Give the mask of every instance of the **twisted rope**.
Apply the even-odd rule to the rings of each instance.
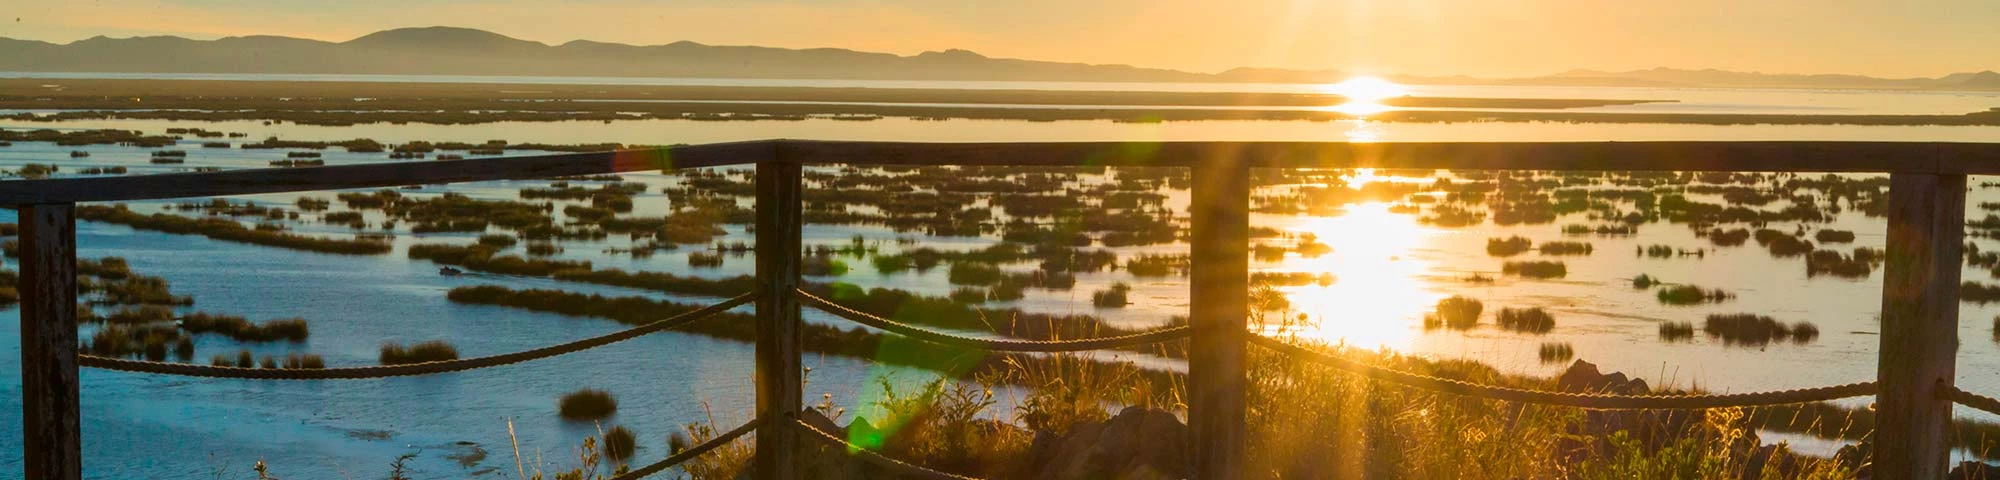
[[[634,338],[659,331],[679,327],[755,300],[755,294],[745,294],[706,307],[610,334],[518,352],[483,357],[409,364],[315,369],[250,368],[144,361],[86,355],[79,355],[80,366],[100,369],[144,373],[201,377],[276,380],[358,379],[434,374],[468,370],[510,364],[577,352]]]
[[[1183,338],[1189,335],[1190,329],[1184,325],[1139,333],[1087,339],[1063,340],[1033,340],[977,338],[936,331],[899,322],[849,308],[801,290],[794,290],[802,303],[841,318],[922,341],[939,344],[991,351],[1024,352],[1069,352],[1121,348]]]
[[[676,453],[663,460],[628,472],[614,477],[610,480],[633,480],[645,477],[660,472],[691,460],[705,453],[728,443],[754,430],[766,420],[760,417],[702,443]]]
[[[832,434],[819,429],[798,419],[793,419],[790,423],[811,438],[831,447],[841,448],[848,452],[858,454],[858,457],[872,464],[889,470],[896,475],[938,480],[979,480],[972,477],[968,477],[935,470],[891,458],[848,442]]]
[[[1984,396],[1953,387],[1948,386],[1945,390],[1941,390],[1944,396],[1953,402],[1964,406],[2000,416],[2000,399]]]
[[[1284,354],[1373,379],[1425,390],[1497,400],[1604,410],[1657,409],[1699,409],[1809,403],[1876,394],[1877,386],[1873,381],[1823,387],[1752,393],[1688,395],[1645,395],[1639,396],[1575,393],[1532,390],[1480,384],[1459,380],[1411,373],[1363,363],[1312,350],[1262,335],[1248,335],[1250,343]]]

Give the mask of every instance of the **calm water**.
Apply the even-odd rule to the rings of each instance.
[[[1665,103],[1585,108],[1577,111],[1640,113],[1821,114],[1962,114],[2000,107],[2000,92],[1760,89],[1461,85],[1418,85],[1406,87],[1410,95],[1428,97],[1529,98],[1571,98],[1672,101]],[[556,85],[619,85],[951,89],[1008,90],[1223,92],[1296,93],[1328,93],[1326,84],[1274,83],[1193,83],[954,81],[599,77],[549,76],[379,75],[4,72],[0,72],[0,78],[44,78],[53,80],[89,78],[203,80],[545,84]]]
[[[1594,256],[1568,258],[1569,276],[1561,281],[1520,281],[1496,274],[1500,263],[1483,252],[1486,238],[1518,234],[1539,240],[1556,239],[1556,226],[1436,228],[1368,203],[1331,217],[1256,215],[1256,225],[1317,234],[1333,254],[1254,264],[1260,270],[1326,272],[1339,278],[1333,285],[1287,288],[1294,307],[1318,325],[1318,338],[1439,358],[1470,358],[1519,373],[1552,374],[1535,356],[1541,341],[1571,342],[1580,358],[1660,383],[1740,392],[1872,379],[1881,273],[1859,280],[1806,276],[1799,259],[1777,260],[1755,247],[1713,250],[1704,260],[1638,258],[1627,253],[1641,244],[1707,245],[1680,225],[1648,224],[1635,237],[1593,238]],[[239,478],[260,458],[290,478],[370,478],[381,476],[394,456],[418,451],[419,478],[460,478],[513,470],[505,420],[514,418],[524,456],[566,466],[570,448],[596,428],[555,420],[554,397],[583,386],[611,389],[623,403],[615,422],[640,433],[640,463],[665,456],[665,436],[683,423],[704,420],[704,401],[723,428],[747,418],[751,387],[750,346],[667,332],[579,354],[513,366],[435,377],[362,381],[268,382],[184,379],[84,371],[86,465],[92,478]],[[167,277],[178,292],[195,295],[200,309],[264,319],[304,315],[315,333],[306,345],[253,347],[261,352],[312,351],[336,365],[371,364],[380,342],[449,338],[469,356],[509,352],[618,330],[615,322],[448,303],[442,293],[459,285],[488,284],[671,298],[641,291],[504,276],[440,277],[430,263],[405,260],[401,248],[417,241],[470,242],[468,235],[399,235],[397,253],[355,258],[258,247],[88,223],[79,226],[80,256],[126,256],[140,272]],[[1458,141],[1605,140],[1923,140],[2000,142],[2000,127],[1729,126],[1514,123],[1392,124],[1365,122],[1192,122],[1141,125],[1105,122],[915,121],[891,118],[877,121],[722,122],[646,121],[322,127],[244,122],[97,121],[4,125],[0,128],[122,128],[156,133],[168,127],[194,127],[303,140],[454,141],[692,143],[769,138],[937,141],[1193,140]],[[1033,311],[1091,313],[1130,326],[1154,325],[1187,309],[1185,279],[1135,279],[1122,273],[1084,274],[1071,292],[1032,291],[1016,305]],[[1812,320],[1823,332],[1817,343],[1730,349],[1704,339],[1677,345],[1657,341],[1657,321],[1698,321],[1707,313],[1760,312],[1787,321]],[[1557,315],[1558,329],[1546,337],[1526,337],[1486,328],[1466,333],[1423,332],[1419,319],[1438,299],[1455,293],[1481,298],[1488,308],[1542,306]],[[812,358],[810,395],[830,392],[845,404],[865,403],[884,374],[905,385],[930,378],[927,373],[880,367],[845,358]],[[1997,308],[1964,307],[1959,381],[1974,391],[2000,392],[2000,346],[1988,340]],[[139,173],[157,172],[144,149],[93,145],[89,159],[67,159],[68,147],[23,142],[0,148],[0,169],[33,162],[75,167],[124,165]],[[586,242],[565,244],[564,258],[588,259],[601,266],[718,276],[748,273],[750,257],[730,257],[720,269],[689,270],[684,249],[637,261]],[[1638,273],[1735,292],[1735,302],[1700,307],[1667,307],[1627,283]],[[842,280],[940,295],[950,292],[941,269],[925,274],[880,275],[865,262],[849,262],[856,269]],[[202,149],[190,138],[188,166],[260,167],[284,154],[276,150]],[[896,232],[874,227],[809,226],[807,244],[843,244],[856,234],[892,249]],[[1121,280],[1135,285],[1134,308],[1100,311],[1089,306],[1089,293]],[[1849,212],[1829,227],[1856,231],[1856,246],[1881,247],[1883,222]],[[19,411],[18,354],[0,355],[0,411]],[[18,464],[19,417],[0,415],[0,464]],[[452,187],[451,191],[489,198],[513,198],[516,189],[546,182],[495,182]],[[991,244],[995,239],[923,239],[923,245],[968,249]],[[329,164],[386,161],[381,154],[352,154],[328,150]],[[203,337],[196,358],[237,350],[231,342]],[[638,199],[638,215],[657,215],[668,205],[652,192]],[[1184,244],[1117,249],[1124,259],[1141,252],[1185,252]],[[1971,202],[2000,201],[2000,190],[1974,189]],[[1474,286],[1458,279],[1481,272],[1499,282]],[[18,337],[0,333],[1,352],[18,352]],[[266,195],[246,199],[288,205],[294,195]],[[664,186],[670,178],[644,173],[627,178]],[[1186,206],[1186,191],[1167,191],[1170,205]],[[339,236],[347,230],[321,225],[301,230]],[[738,225],[724,241],[751,240]],[[1984,250],[2000,248],[2000,242],[1976,240]]]

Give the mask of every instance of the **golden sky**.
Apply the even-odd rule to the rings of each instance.
[[[1209,72],[1244,66],[1436,75],[1532,76],[1572,69],[1714,68],[1779,73],[1849,73],[1882,76],[1932,76],[2000,67],[2000,0],[1672,0],[1019,0],[997,1],[911,0],[576,0],[560,2],[445,0],[0,0],[0,36],[64,42],[95,36],[174,35],[204,39],[236,35],[271,34],[340,41],[387,28],[441,25],[471,27],[552,44],[578,39],[649,45],[689,40],[705,43],[803,48],[836,47],[907,54],[961,47],[991,56],[1094,63],[1119,63]]]

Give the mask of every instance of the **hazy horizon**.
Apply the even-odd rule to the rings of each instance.
[[[1578,0],[1395,2],[1296,0],[1249,0],[1233,5],[1182,3],[1159,5],[1123,0],[1085,4],[1033,1],[1005,6],[936,4],[898,0],[831,0],[824,2],[723,2],[696,0],[664,5],[616,0],[591,0],[562,5],[362,0],[332,5],[286,0],[244,5],[205,0],[118,0],[92,3],[50,2],[19,6],[0,27],[0,37],[65,43],[96,36],[120,37],[166,35],[206,40],[230,36],[277,35],[340,42],[381,30],[439,25],[479,29],[552,45],[578,40],[650,45],[687,41],[716,45],[749,45],[788,48],[840,48],[907,55],[960,48],[993,57],[1135,66],[1212,73],[1239,67],[1342,71],[1383,75],[1527,77],[1577,70],[1713,69],[1774,74],[1849,74],[1901,79],[2000,69],[1987,50],[2000,43],[2000,30],[1985,28],[1988,20],[2000,17],[2000,3],[1971,0],[1943,0],[1921,10],[1885,2],[1823,8],[1815,2],[1788,0],[1751,4],[1646,1],[1604,5]]]

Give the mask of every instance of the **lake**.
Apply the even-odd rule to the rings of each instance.
[[[1591,223],[1572,215],[1550,224],[1443,228],[1391,210],[1395,202],[1359,201],[1326,215],[1256,214],[1252,225],[1317,237],[1332,253],[1253,262],[1257,271],[1327,273],[1333,282],[1279,289],[1316,328],[1303,335],[1364,348],[1484,362],[1510,372],[1549,376],[1561,367],[1539,361],[1536,348],[1546,341],[1572,344],[1577,357],[1660,384],[1734,392],[1845,383],[1873,379],[1881,272],[1856,279],[1809,275],[1798,259],[1776,258],[1757,247],[1716,247],[1683,226],[1651,222],[1628,236],[1561,236],[1562,224]],[[83,374],[85,465],[91,478],[242,478],[259,458],[291,478],[379,477],[397,455],[415,452],[419,479],[512,475],[507,419],[513,419],[523,456],[562,466],[577,441],[597,428],[555,419],[555,397],[583,386],[611,390],[623,401],[615,421],[640,433],[638,463],[665,456],[665,437],[683,424],[713,418],[725,430],[749,416],[751,346],[671,331],[582,353],[511,366],[431,377],[356,381],[267,382],[173,378],[87,370]],[[165,277],[200,309],[264,319],[302,316],[315,330],[305,344],[240,345],[221,337],[202,337],[195,359],[246,348],[262,354],[311,351],[334,365],[371,365],[381,342],[450,339],[467,357],[509,352],[625,329],[617,322],[449,302],[443,294],[455,286],[487,284],[702,302],[717,300],[545,279],[494,275],[439,276],[431,262],[408,260],[402,252],[416,242],[470,243],[475,234],[412,234],[401,226],[389,256],[339,256],[246,245],[84,222],[79,231],[79,257],[124,256],[139,273]],[[248,139],[426,141],[667,144],[779,138],[920,141],[1169,141],[1214,140],[1409,141],[1862,140],[2000,142],[2000,127],[1736,126],[1621,124],[1205,121],[1137,124],[1091,121],[1040,122],[887,118],[873,121],[701,122],[679,120],[324,127],[281,123],[124,120],[0,124],[0,128],[124,129],[158,133],[172,127],[248,133]],[[1680,102],[1606,108],[1686,108],[1717,112],[1958,113],[2000,106],[1996,94],[1464,86],[1411,89],[1433,95],[1675,99]],[[1108,271],[1079,274],[1071,291],[1028,290],[1026,298],[1002,304],[1034,312],[1092,314],[1118,326],[1153,327],[1186,310],[1187,280]],[[191,137],[176,148],[189,151],[186,165],[153,166],[147,149],[116,146],[61,147],[34,141],[0,148],[0,170],[50,162],[70,171],[91,166],[126,166],[136,174],[199,166],[252,169],[283,158],[285,150],[204,149]],[[606,82],[963,88],[1310,91],[1306,85],[1042,84],[1015,82],[807,82],[771,80],[400,77],[376,81]],[[1816,324],[1822,335],[1809,344],[1743,348],[1704,338],[1678,344],[1659,341],[1656,325],[1739,311]],[[1502,307],[1543,307],[1559,324],[1548,335],[1528,336],[1486,327],[1465,332],[1427,330],[1422,317],[1451,294],[1480,298],[1490,312]],[[880,392],[879,377],[906,387],[932,378],[930,373],[831,356],[810,358],[809,396],[830,392],[839,403],[861,406]],[[1489,237],[1590,241],[1593,254],[1566,258],[1568,276],[1548,282],[1504,275],[1485,247]],[[641,259],[604,251],[625,244],[614,239],[565,243],[559,259],[590,260],[594,265],[718,278],[751,272],[750,257],[726,257],[720,268],[689,268],[687,247]],[[1999,306],[1963,305],[1958,382],[1974,392],[2000,392],[2000,345],[1988,340]],[[871,226],[807,225],[806,245],[843,245],[858,236],[896,252],[908,238],[918,246],[963,250],[993,245],[997,237],[941,237]],[[952,293],[944,270],[884,274],[860,260],[838,280],[939,296]],[[1733,292],[1730,302],[1697,306],[1665,306],[1629,281],[1639,274]],[[1857,239],[1838,248],[1882,247],[1883,221],[1850,208],[1813,227],[1854,231]],[[519,188],[547,186],[546,180],[426,187],[406,195],[461,193],[475,198],[515,199]],[[646,172],[623,177],[650,187],[635,199],[634,215],[662,215],[671,206],[660,190],[681,180]],[[1346,187],[1460,177],[1460,173],[1341,172]],[[19,411],[18,355],[0,357],[0,410]],[[1094,308],[1089,294],[1120,282],[1132,285],[1134,305],[1121,309]],[[18,464],[19,417],[0,415],[0,464]],[[1632,253],[1647,244],[1705,249],[1702,258],[1654,258]],[[1184,243],[1110,248],[1122,257],[1187,251]],[[389,161],[384,155],[330,150],[323,154],[327,164]],[[305,222],[301,233],[352,236],[345,226]],[[2000,189],[1974,187],[1968,203],[2000,202]],[[1185,209],[1186,189],[1161,188],[1168,208]],[[242,197],[259,204],[290,206],[298,194]],[[353,76],[259,76],[257,80],[358,80]],[[1143,355],[1104,353],[1167,369],[1175,362]],[[752,237],[736,224],[717,240],[749,242]],[[19,351],[12,332],[0,336],[6,351]],[[145,202],[133,208],[157,212],[169,202]],[[2000,241],[1970,239],[1984,250],[2000,249]],[[1986,280],[1986,272],[1968,267],[1966,279]],[[1108,176],[1083,175],[1078,182],[1108,182]],[[1494,278],[1490,284],[1464,281],[1474,274]],[[809,310],[808,321],[834,322]]]

